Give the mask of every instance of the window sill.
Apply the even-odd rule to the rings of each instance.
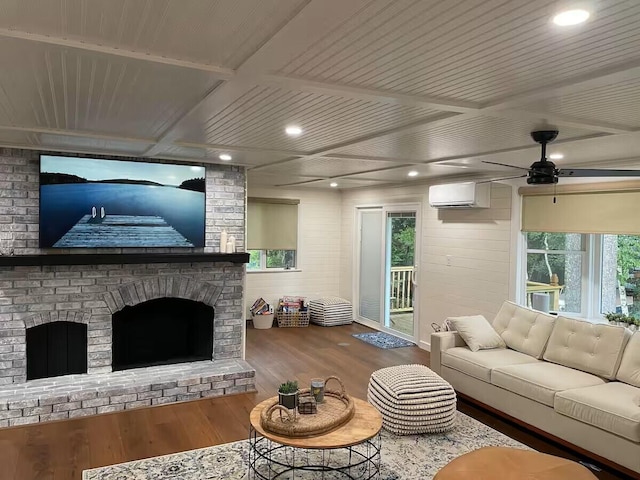
[[[565,312],[558,312],[552,311],[547,314],[557,317],[562,316],[566,318],[573,319],[582,320],[598,324],[608,324],[609,322],[603,317],[589,317],[579,314],[581,313]],[[530,308],[525,305],[521,305],[526,308]]]
[[[281,273],[300,272],[303,270],[295,268],[289,269],[278,269],[272,268],[274,269],[256,270],[246,270],[247,275],[248,274],[254,274],[275,273]]]

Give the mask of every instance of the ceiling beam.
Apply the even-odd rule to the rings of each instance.
[[[81,41],[64,38],[38,34],[4,28],[0,28],[0,37],[18,39],[31,41],[69,48],[71,48],[125,58],[197,70],[209,73],[221,80],[228,80],[234,77],[235,73],[233,69],[185,60],[144,52],[135,51]]]
[[[511,108],[502,110],[482,110],[482,115],[501,118],[510,118],[516,120],[527,118],[541,120],[546,123],[556,126],[561,126],[612,134],[621,134],[632,133],[639,130],[637,128],[608,122],[596,121],[573,117],[566,115],[541,111],[534,111]]]
[[[224,151],[254,153],[264,153],[283,156],[289,156],[302,157],[308,154],[310,152],[284,150],[256,147],[236,146],[221,144],[208,144],[180,141],[176,141],[171,145],[178,146],[206,149]]]
[[[107,140],[151,144],[155,144],[155,139],[151,138],[130,137],[126,136],[79,130],[56,129],[43,127],[30,127],[7,125],[0,125],[0,131],[12,131],[34,133],[69,136],[102,140]]]
[[[462,113],[474,112],[480,110],[480,104],[477,103],[438,97],[410,95],[384,90],[359,87],[321,82],[303,78],[270,74],[257,76],[257,82],[263,85],[334,96],[371,101],[375,102],[426,108]]]
[[[362,155],[341,154],[335,153],[323,155],[322,154],[321,158],[329,158],[347,160],[364,160],[371,161],[390,162],[402,164],[421,164],[425,161],[421,159],[402,157],[392,157],[394,158],[376,156]]]
[[[119,152],[114,150],[98,149],[93,150],[82,147],[67,148],[54,146],[27,144],[6,144],[2,143],[2,148],[8,148],[30,150],[34,150],[43,153],[66,153],[90,155],[107,155],[115,157],[123,157],[125,160],[132,157],[136,158],[138,155],[128,152]]]

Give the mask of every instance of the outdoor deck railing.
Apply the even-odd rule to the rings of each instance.
[[[390,309],[390,313],[409,312],[413,311],[413,297],[412,278],[414,267],[412,266],[405,266],[401,267],[391,267],[391,291],[390,298],[391,302]]]
[[[560,295],[565,285],[552,285],[539,282],[527,281],[526,289],[527,301],[527,305],[531,308],[533,303],[532,294],[535,293],[548,293],[550,296],[550,307],[552,311],[559,311],[560,305]]]

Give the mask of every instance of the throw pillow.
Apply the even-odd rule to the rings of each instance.
[[[447,319],[451,325],[453,330],[457,331],[473,353],[482,349],[507,348],[504,341],[483,315],[476,315],[474,316],[450,317]]]

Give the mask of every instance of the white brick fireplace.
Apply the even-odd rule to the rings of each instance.
[[[204,249],[102,249],[98,251],[38,250],[38,155],[34,152],[6,149],[0,151],[0,265],[0,426],[37,422],[253,390],[255,372],[243,359],[244,326],[243,311],[244,265],[235,258],[209,257],[205,254],[217,251],[217,240],[223,227],[236,237],[239,252],[244,250],[245,189],[244,168],[212,165],[206,166],[206,228]],[[148,367],[112,372],[113,313],[160,298],[176,298],[204,304],[213,308],[213,335],[210,360]],[[86,373],[31,380],[27,380],[27,330],[53,322],[68,322],[86,325]],[[33,255],[35,265],[14,264],[26,255]],[[43,255],[48,255],[42,265],[36,259]],[[62,260],[57,265],[52,255]],[[193,254],[192,259],[179,254]],[[101,255],[108,260],[101,263]]]

